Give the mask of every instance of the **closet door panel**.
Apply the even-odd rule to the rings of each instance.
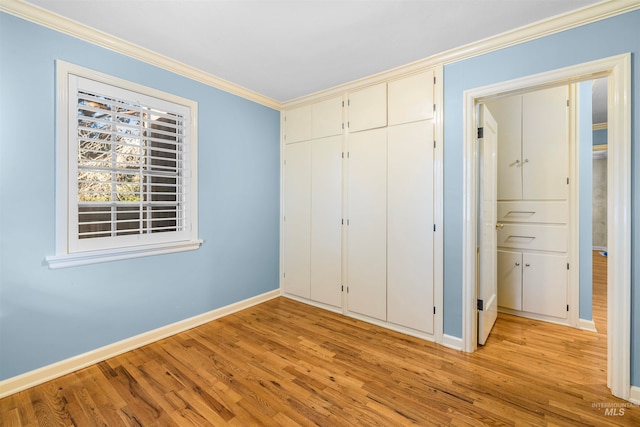
[[[523,253],[523,310],[529,312],[567,319],[567,305],[567,255],[562,255]]]
[[[316,103],[311,106],[312,111],[311,134],[313,139],[315,139],[342,134],[342,96],[337,97]]]
[[[365,88],[349,94],[348,105],[349,109],[348,128],[350,133],[365,130],[385,127],[387,124],[387,83],[381,83],[376,85]]]
[[[434,73],[432,69],[421,73],[393,81],[388,84],[388,102],[389,126],[394,125],[418,121],[433,118],[434,108]]]
[[[293,144],[285,146],[285,157],[284,234],[284,291],[297,296],[310,298],[310,240],[311,232],[310,228],[311,218],[311,146],[309,142]]]
[[[498,291],[498,306],[515,310],[522,310],[522,253],[508,251],[498,250],[497,255],[498,275],[497,279]]]
[[[288,144],[311,139],[311,106],[304,106],[285,111],[285,143]]]
[[[518,200],[522,199],[522,169],[521,160],[522,154],[521,145],[522,123],[522,96],[513,96],[488,102],[487,106],[498,124],[498,158],[497,162],[498,166],[498,200]]]
[[[349,135],[348,184],[348,290],[348,311],[353,312],[386,321],[386,216],[387,129],[378,129]]]
[[[311,299],[320,302],[338,307],[342,306],[341,279],[341,269],[342,171],[342,136],[335,136],[316,140],[311,143],[311,255]]]
[[[563,86],[535,92],[523,95],[523,163],[522,167],[523,175],[523,199],[565,200],[568,196],[568,148],[569,144],[568,121],[568,86]]]
[[[430,120],[389,127],[388,132],[388,178],[387,283],[387,321],[428,333],[433,333],[433,276],[434,272],[433,253],[434,224],[433,205],[433,122]]]

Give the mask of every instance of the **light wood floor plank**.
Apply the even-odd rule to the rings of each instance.
[[[486,345],[471,355],[283,298],[279,298],[239,312],[0,400],[1,426],[38,426],[61,425],[92,426],[253,426],[301,426],[504,425],[611,426],[640,425],[640,408],[625,407],[624,416],[607,415],[597,404],[626,403],[611,396],[606,386],[606,258],[594,252],[593,316],[598,334],[518,317],[501,314]]]

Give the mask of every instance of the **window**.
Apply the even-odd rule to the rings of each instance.
[[[197,249],[201,242],[197,237],[197,163],[196,128],[197,106],[195,102],[59,61],[57,65],[58,78],[57,203],[56,256],[46,257],[50,267],[54,268],[171,252]]]

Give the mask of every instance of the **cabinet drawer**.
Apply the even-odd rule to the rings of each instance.
[[[545,225],[523,224],[503,224],[505,225],[497,230],[497,247],[563,252],[567,252],[567,227],[564,225]]]
[[[564,224],[568,222],[568,206],[566,201],[546,201],[542,202],[538,201],[499,201],[497,204],[497,216],[499,222],[515,222],[538,223],[549,223]]]

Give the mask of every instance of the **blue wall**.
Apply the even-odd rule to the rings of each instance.
[[[463,185],[463,94],[466,90],[628,52],[632,52],[632,115],[634,119],[632,126],[632,194],[633,218],[639,218],[637,208],[640,204],[640,151],[635,147],[639,139],[638,116],[640,101],[640,89],[637,83],[640,76],[638,57],[640,53],[640,11],[635,11],[594,23],[469,59],[449,64],[444,67],[444,192],[446,196],[444,202],[445,233],[444,240],[444,332],[455,337],[462,337],[462,266]],[[640,266],[638,251],[640,243],[640,227],[632,227],[632,344],[632,384],[640,386],[640,339],[636,339],[640,326],[640,285],[638,277]]]
[[[258,104],[8,15],[0,13],[0,264],[0,380],[4,379],[278,288],[279,280],[279,112]],[[43,263],[44,256],[55,254],[55,138],[55,59],[60,59],[198,101],[199,107],[199,235],[205,243],[196,251],[50,271]]]
[[[598,130],[594,130],[593,133],[593,145],[598,145],[607,144],[607,140],[608,134],[606,129],[600,129]]]

